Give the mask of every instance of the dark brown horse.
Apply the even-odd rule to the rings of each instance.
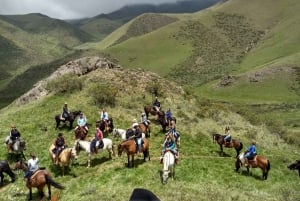
[[[45,185],[47,185],[48,189],[49,200],[51,197],[51,186],[62,190],[66,188],[65,187],[58,183],[54,181],[48,171],[44,170],[36,170],[38,171],[34,172],[32,176],[27,180],[26,185],[29,190],[29,200],[32,200],[32,188],[35,187],[37,188],[41,200],[44,196],[44,194],[43,190]],[[23,162],[24,161],[20,161],[16,163],[13,169],[15,170],[20,169],[21,169],[25,172],[27,171],[28,167],[27,163]]]
[[[1,179],[0,186],[2,186],[3,185],[4,175],[3,173],[5,173],[9,175],[11,179],[11,182],[14,182],[16,178],[15,175],[11,169],[7,161],[0,161],[0,175]]]
[[[75,130],[74,133],[75,131],[75,139],[85,140],[86,136],[88,135],[88,131],[82,126],[78,126]]]
[[[300,176],[300,160],[296,160],[296,161],[292,163],[289,165],[288,166],[289,169],[292,170],[298,170],[299,178]]]
[[[157,115],[157,111],[155,109],[152,105],[148,105],[144,106],[144,111],[148,120],[149,116],[149,114],[151,114],[155,116]]]
[[[237,158],[238,156],[239,155],[241,150],[242,150],[243,146],[242,142],[241,142],[237,140],[233,139],[229,142],[225,142],[224,138],[226,135],[217,134],[213,134],[213,140],[214,144],[216,142],[219,144],[220,148],[220,155],[223,155],[224,154],[223,150],[223,146],[227,148],[233,148],[235,149],[237,154],[236,155]]]
[[[250,172],[249,168],[257,168],[257,167],[261,168],[262,172],[263,172],[262,177],[263,180],[267,180],[269,169],[270,171],[270,161],[266,158],[264,156],[256,155],[253,160],[248,160],[248,165],[246,166],[248,174],[250,174]],[[245,166],[244,152],[243,154],[242,152],[236,159],[235,166],[236,164],[236,171],[239,171],[240,167]]]
[[[137,152],[137,146],[135,142],[135,140],[128,140],[121,142],[118,146],[118,153],[119,157],[121,156],[123,152],[126,152],[127,154],[128,162],[127,167],[134,167],[134,157]],[[149,150],[150,144],[149,146],[149,141],[147,138],[143,138],[142,149],[143,154],[144,158],[144,161],[146,161],[147,156],[149,161],[150,159],[150,154]]]
[[[55,117],[56,125],[55,129],[58,129],[60,124],[60,122],[67,123],[65,122],[69,122],[69,129],[71,130],[73,127],[73,123],[76,118],[81,112],[82,111],[73,111],[72,113],[71,111],[69,117],[64,119],[65,120],[61,119],[61,114],[56,115]]]
[[[114,126],[113,119],[111,118],[109,118],[108,122],[107,122],[103,120],[97,121],[96,123],[96,127],[100,128],[100,129],[103,133],[112,132],[114,128]]]

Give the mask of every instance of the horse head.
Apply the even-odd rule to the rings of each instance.
[[[21,160],[17,162],[16,162],[13,167],[12,169],[15,170],[24,170],[22,171],[26,172],[28,168],[28,164],[22,160]]]
[[[294,170],[299,169],[300,171],[300,160],[296,160],[296,161],[287,166],[290,170]]]

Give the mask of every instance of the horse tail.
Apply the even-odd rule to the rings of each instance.
[[[216,141],[216,135],[214,134],[212,135],[213,139],[213,143],[217,142]]]
[[[49,175],[45,175],[47,185],[48,184],[49,184],[54,187],[58,189],[61,189],[62,190],[66,188],[60,184],[59,183],[54,181]]]
[[[267,172],[270,170],[271,166],[270,167],[270,162],[271,161],[267,160]]]

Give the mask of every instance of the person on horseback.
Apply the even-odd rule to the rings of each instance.
[[[153,107],[155,111],[159,111],[161,106],[160,103],[160,101],[158,101],[158,97],[156,95],[155,100],[153,103]]]
[[[109,120],[110,122],[108,114],[105,108],[104,107],[100,113],[100,121],[104,121],[106,123],[106,127],[108,127],[110,123]]]
[[[54,153],[55,164],[57,165],[58,163],[59,157],[59,153],[60,155],[61,151],[67,147],[66,144],[65,140],[62,133],[59,133],[57,137],[54,142],[55,147],[52,152]]]
[[[225,135],[224,139],[225,145],[228,143],[230,143],[231,139],[230,130],[229,126],[226,126],[225,129]]]
[[[31,177],[33,173],[39,169],[39,160],[36,156],[35,154],[31,153],[30,154],[30,158],[27,163],[28,163],[28,169],[24,176],[24,181],[26,181]]]
[[[138,123],[134,123],[133,126],[134,131],[134,135],[131,137],[135,140],[137,147],[137,151],[140,155],[141,152],[142,140],[142,132],[140,128],[139,129],[139,125]]]
[[[180,137],[180,133],[177,131],[175,122],[172,122],[171,125],[171,127],[168,133],[172,134],[173,138],[174,137],[176,143],[179,137]]]
[[[65,120],[70,117],[70,112],[69,111],[67,102],[64,103],[62,114],[61,117],[62,120]]]
[[[145,113],[142,113],[141,116],[141,121],[146,127],[147,129],[149,127],[149,123],[147,117]]]
[[[101,146],[101,144],[103,144],[102,138],[103,140],[103,134],[99,127],[96,127],[96,130],[95,135],[90,144],[90,147],[91,153],[97,153],[98,148],[96,147]]]
[[[256,141],[254,140],[252,140],[252,142],[250,146],[245,152],[244,156],[245,160],[245,165],[246,167],[249,166],[249,160],[255,160],[255,157],[257,154]]]
[[[21,135],[19,131],[17,130],[16,125],[13,124],[11,127],[11,132],[10,130],[9,136],[6,141],[6,143],[8,147],[9,152],[12,152],[13,150],[13,145],[19,138],[20,140]]]
[[[165,114],[166,118],[167,123],[168,121],[168,125],[170,128],[171,125],[172,113],[169,107]]]
[[[79,128],[79,127],[83,127],[85,130],[87,134],[88,131],[87,120],[84,114],[81,112],[77,120],[77,127],[76,125],[75,130]]]
[[[166,136],[166,138],[163,144],[163,148],[161,153],[160,162],[161,164],[163,161],[164,154],[168,151],[170,151],[174,154],[175,158],[175,162],[177,163],[178,153],[176,145],[174,136],[170,133],[167,133]]]

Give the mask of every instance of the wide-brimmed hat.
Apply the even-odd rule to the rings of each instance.
[[[133,123],[132,127],[136,127],[140,125],[137,123]]]
[[[67,105],[67,102],[66,102],[63,104]]]

